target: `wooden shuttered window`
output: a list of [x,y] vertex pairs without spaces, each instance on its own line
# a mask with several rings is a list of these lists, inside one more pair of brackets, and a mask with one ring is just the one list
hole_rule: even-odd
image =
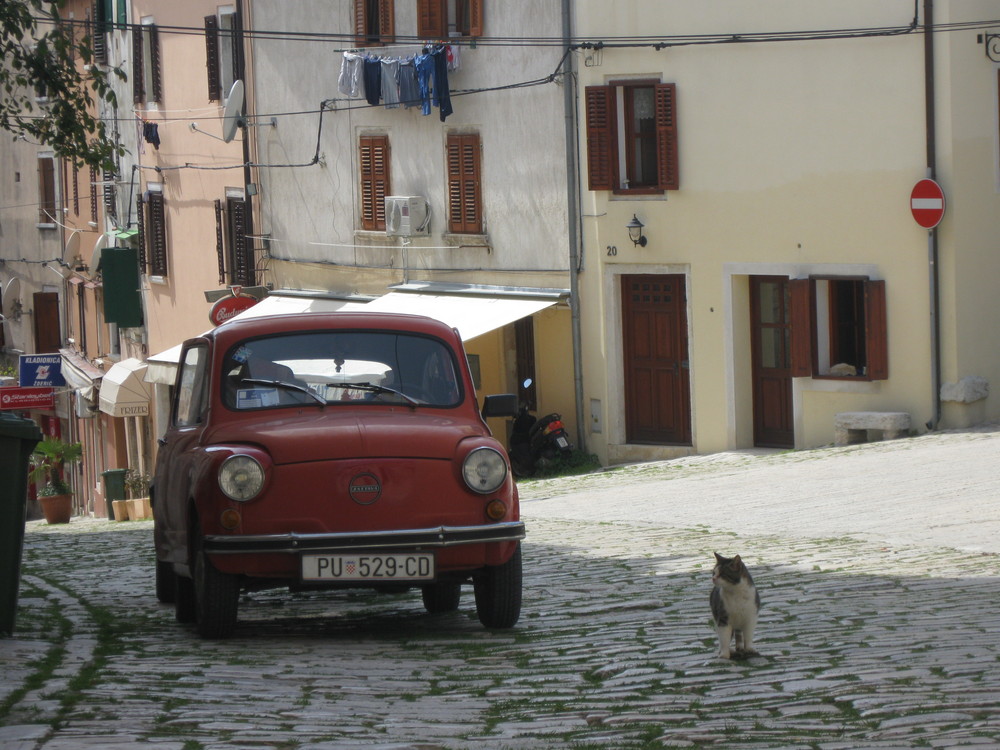
[[417,35],[426,40],[445,40],[449,38],[449,21],[462,36],[478,37],[483,36],[484,0],[455,0],[455,18],[449,19],[449,0],[417,0]]
[[589,178],[588,185],[590,190],[612,190],[616,187],[617,165],[617,133],[615,111],[615,88],[610,86],[587,86],[585,92],[588,171]]
[[454,233],[483,234],[480,136],[476,134],[450,134],[447,139],[448,210],[449,216],[449,232]]
[[56,206],[55,159],[50,156],[44,156],[37,159],[39,194],[39,208],[38,223],[48,225],[55,224]]
[[87,24],[88,34],[91,38],[91,47],[93,51],[94,61],[98,64],[107,65],[108,59],[105,33],[109,19],[103,17],[101,4],[98,0],[94,0],[91,6]]
[[889,378],[888,358],[886,293],[884,280],[870,280],[864,283],[865,315],[865,332],[868,380],[884,380]]
[[216,225],[216,247],[219,277],[219,285],[225,284],[225,272],[226,268],[225,263],[224,228],[224,214],[221,200],[217,199],[214,202]]
[[360,47],[370,45],[386,44],[395,41],[394,26],[394,0],[354,0],[355,44]]
[[227,201],[229,252],[231,282],[238,285],[249,286],[255,284],[255,272],[252,249],[247,238],[248,215],[247,204],[245,198],[229,197]]
[[655,88],[655,113],[657,138],[658,188],[664,190],[677,190],[679,186],[677,125],[676,84],[657,84]]
[[[615,85],[603,86],[588,86],[585,91],[588,173],[588,186],[590,190],[628,190],[622,187],[627,181],[618,158],[621,137],[618,131],[618,102]],[[676,85],[671,83],[652,85],[654,97],[654,114],[656,137],[657,183],[652,189],[661,191],[679,189],[679,154],[677,128],[677,98]],[[624,104],[629,107],[630,98],[626,97]]]
[[385,231],[385,197],[390,194],[390,150],[388,136],[361,136],[359,157],[361,184],[361,221],[362,229],[376,231]]
[[221,101],[222,97],[219,62],[219,25],[217,15],[204,16],[206,51],[206,61],[209,101]]
[[146,251],[147,243],[145,225],[145,207],[143,198],[141,195],[137,197],[136,204],[138,255],[139,267],[140,273],[146,273],[148,260]]
[[168,270],[166,235],[163,193],[150,191],[148,195],[147,205],[148,209],[146,233],[149,265],[149,273],[154,276],[168,276]]
[[[133,100],[134,104],[144,104],[148,101],[162,102],[162,81],[160,57],[157,28],[155,24],[133,24],[132,29],[132,46],[133,62],[132,66]],[[147,40],[149,49],[149,60],[146,59],[145,48]],[[149,72],[148,77],[149,88],[147,92],[147,67]]]
[[[816,308],[816,281],[807,278],[789,281],[791,313],[791,377],[810,377],[820,375],[818,366],[817,327],[820,323]],[[863,331],[858,331],[858,336],[863,336],[866,371],[860,378],[870,380],[884,380],[889,378],[888,358],[886,289],[884,280],[866,280],[859,283],[863,286],[864,318],[856,324],[863,327]]]

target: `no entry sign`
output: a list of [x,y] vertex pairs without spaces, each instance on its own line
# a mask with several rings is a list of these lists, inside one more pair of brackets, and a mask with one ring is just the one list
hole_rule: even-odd
[[911,193],[910,203],[912,215],[919,226],[929,230],[937,226],[942,219],[945,211],[945,199],[943,191],[938,183],[931,179],[922,179],[916,183]]

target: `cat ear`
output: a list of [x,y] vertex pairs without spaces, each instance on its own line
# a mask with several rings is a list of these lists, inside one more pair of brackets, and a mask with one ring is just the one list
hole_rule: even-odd
[[732,560],[733,564],[739,564],[742,562],[741,558],[739,554],[736,554]]
[[726,559],[722,557],[719,553],[715,552],[713,553],[717,561],[717,562],[721,563]]

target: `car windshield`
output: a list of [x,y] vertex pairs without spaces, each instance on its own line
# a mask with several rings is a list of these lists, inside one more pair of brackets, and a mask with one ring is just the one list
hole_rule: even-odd
[[452,407],[461,401],[461,386],[452,352],[443,342],[429,337],[400,332],[336,331],[323,330],[248,339],[231,348],[223,363],[223,400],[227,407],[240,410],[308,404],[404,404],[414,407],[421,405]]

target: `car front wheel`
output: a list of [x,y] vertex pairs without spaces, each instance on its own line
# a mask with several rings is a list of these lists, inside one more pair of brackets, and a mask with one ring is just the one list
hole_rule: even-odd
[[474,577],[475,598],[478,618],[484,627],[501,629],[513,627],[519,619],[522,599],[522,569],[521,546],[519,542],[514,553],[506,563],[498,566],[489,566]]
[[200,536],[198,534],[194,560],[194,593],[197,631],[202,637],[212,639],[229,637],[236,628],[240,581],[238,576],[220,572],[211,563],[204,551]]

